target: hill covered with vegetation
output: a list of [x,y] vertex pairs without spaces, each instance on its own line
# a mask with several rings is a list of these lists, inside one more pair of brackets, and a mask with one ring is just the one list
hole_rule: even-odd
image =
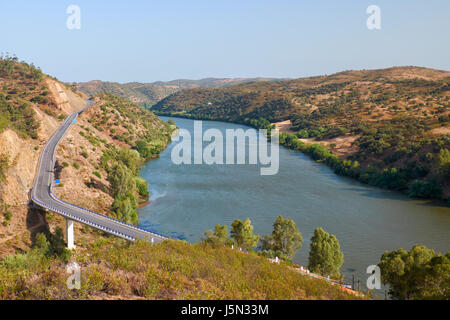
[[41,108],[49,109],[54,106],[53,101],[48,97],[49,93],[48,89],[44,82],[44,75],[41,70],[32,65],[25,62],[18,62],[17,57],[0,57],[0,132],[2,132],[7,128],[13,129],[19,134],[24,137],[37,138],[37,131],[39,124],[34,117],[34,112],[32,106],[35,103],[39,104]]
[[[139,177],[139,170],[145,162],[159,156],[160,152],[165,149],[171,138],[171,131],[176,128],[161,120],[151,112],[123,98],[103,93],[95,97],[95,104],[81,114],[76,125],[71,127],[65,138],[61,141],[56,154],[59,166],[58,175],[62,184],[58,186],[56,193],[64,200],[119,219],[136,225],[138,218],[136,209],[139,202],[148,200],[148,183],[143,179]],[[74,194],[73,190],[79,191]]]
[[165,241],[164,243],[152,245],[146,242],[129,243],[115,238],[105,238],[86,244],[86,249],[79,250],[70,258],[81,266],[82,278],[80,290],[71,290],[67,288],[66,262],[59,257],[52,254],[52,245],[43,237],[36,247],[27,253],[12,256],[0,261],[0,299],[80,299],[97,298],[120,299],[315,299],[356,299],[357,297],[338,288],[324,281],[304,276],[283,264],[279,265],[271,263],[265,258],[254,254],[246,254],[226,247],[216,248],[203,244],[190,244],[179,241]]
[[[366,183],[395,190],[406,191],[413,196],[428,198],[448,198],[450,194],[450,72],[416,67],[398,67],[379,70],[347,71],[332,75],[274,82],[253,82],[222,88],[184,90],[167,97],[151,108],[157,114],[203,119],[220,120],[247,124],[257,127],[271,128],[270,123],[285,121],[290,125],[280,139],[286,146],[308,153],[316,160],[327,163],[338,173],[358,179]],[[347,141],[347,149],[340,148],[340,141]]]
[[73,86],[90,96],[94,96],[100,93],[110,93],[127,99],[142,106],[150,107],[162,99],[173,93],[177,92],[184,89],[197,88],[203,88],[224,87],[237,84],[255,81],[268,81],[276,79],[262,78],[233,78],[229,79],[225,78],[204,78],[206,79],[192,80],[182,79],[164,82],[160,81],[152,83],[144,83],[134,82],[121,84],[116,82],[106,82],[97,80],[88,82],[73,83]]

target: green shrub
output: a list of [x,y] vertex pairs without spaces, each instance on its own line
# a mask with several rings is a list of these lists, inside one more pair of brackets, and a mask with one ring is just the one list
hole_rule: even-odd
[[412,197],[427,198],[441,198],[443,192],[442,188],[433,181],[426,181],[416,180],[410,184],[408,191],[408,195]]
[[130,224],[138,224],[138,215],[136,209],[136,203],[135,198],[131,195],[126,196],[120,196],[116,197],[113,203],[112,207],[115,213],[116,218]]
[[98,177],[100,180],[102,178],[100,173],[98,171],[94,171],[93,174],[94,175]]
[[12,212],[9,208],[9,206],[5,205],[2,211],[3,211],[3,213],[4,219],[2,224],[6,227],[7,226],[8,226],[10,221],[12,217]]
[[139,195],[145,198],[148,198],[149,195],[148,188],[149,187],[148,182],[144,179],[139,177],[135,177],[137,178],[135,179],[137,191]]

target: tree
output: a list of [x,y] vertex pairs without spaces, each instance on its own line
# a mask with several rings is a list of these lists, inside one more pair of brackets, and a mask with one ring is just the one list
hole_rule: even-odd
[[71,251],[66,248],[66,244],[64,238],[64,234],[63,230],[59,227],[58,226],[55,230],[54,234],[49,234],[49,238],[50,248],[47,254],[51,255],[55,255],[62,259],[65,262],[69,261],[69,260],[71,256]]
[[416,245],[409,251],[402,249],[390,252],[385,252],[382,256],[379,265],[381,272],[382,281],[390,285],[389,293],[392,298],[405,300],[426,298],[441,299],[449,298],[450,294],[450,252],[446,256],[438,255],[433,250],[421,245]]
[[107,177],[111,187],[111,191],[114,197],[121,196],[125,196],[129,194],[135,194],[136,186],[135,180],[131,171],[122,163],[118,163],[112,168]]
[[410,197],[431,198],[441,198],[442,196],[443,191],[442,189],[436,182],[432,181],[428,181],[414,180],[409,186],[408,190],[408,194]]
[[450,179],[450,152],[448,149],[442,148],[444,149],[441,149],[438,157],[438,161],[439,171],[445,179]]
[[136,211],[136,203],[134,197],[130,196],[120,196],[115,199],[113,203],[112,207],[116,214],[116,218],[130,224],[137,224],[138,220],[138,215]]
[[228,235],[228,229],[226,225],[220,226],[222,225],[217,224],[215,227],[214,231],[210,230],[205,231],[205,239],[201,239],[206,243],[210,244],[215,247],[224,246],[226,246],[230,241]]
[[286,219],[282,216],[278,216],[276,220],[273,225],[273,230],[271,236],[265,236],[262,240],[262,251],[269,255],[275,255],[284,258],[288,259],[292,259],[296,251],[302,247],[303,239],[301,234],[298,230],[297,226],[293,220],[286,218]]
[[425,266],[424,275],[424,282],[418,287],[420,288],[419,293],[415,294],[413,298],[422,300],[427,299],[431,299],[435,300],[439,299],[450,300],[450,251],[444,256],[442,255],[438,255],[432,258],[429,263]]
[[138,175],[138,171],[143,161],[138,151],[136,150],[131,150],[124,148],[119,151],[117,160],[120,161],[136,176]]
[[245,250],[249,250],[256,247],[260,237],[259,235],[253,235],[253,227],[250,219],[243,220],[245,221],[236,220],[233,222],[231,232],[231,237],[235,245]]
[[46,237],[44,233],[38,233],[36,236],[34,247],[35,248],[44,255],[45,255],[49,252],[50,248],[50,244]]
[[328,233],[321,228],[316,228],[313,236],[311,240],[308,269],[316,273],[323,275],[328,275],[333,278],[339,278],[340,276],[339,270],[344,261],[343,254],[340,249],[340,245],[338,240],[335,236]]
[[149,195],[149,191],[148,190],[149,186],[147,181],[145,179],[138,177],[136,177],[135,180],[137,191],[139,195],[146,199],[148,199]]

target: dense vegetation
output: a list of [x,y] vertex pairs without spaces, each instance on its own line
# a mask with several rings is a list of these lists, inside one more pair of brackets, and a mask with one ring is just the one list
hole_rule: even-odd
[[316,228],[313,236],[311,239],[308,268],[310,271],[323,275],[329,275],[333,278],[340,279],[340,268],[344,261],[344,257],[341,251],[339,242],[335,236],[328,233],[321,228]]
[[392,298],[405,300],[412,299],[450,299],[450,252],[444,255],[435,253],[434,251],[423,246],[416,245],[409,252],[403,249],[399,249],[391,252],[385,252],[382,257],[379,265],[381,272],[383,282],[390,284],[390,294]]
[[[172,126],[159,120],[154,114],[124,99],[108,94],[102,94],[97,97],[101,100],[100,112],[96,112],[88,120],[96,129],[105,132],[124,146],[119,148],[113,145],[106,145],[98,165],[106,171],[108,180],[110,184],[110,193],[115,199],[112,207],[115,217],[128,223],[137,224],[139,218],[136,211],[138,199],[148,199],[148,183],[143,179],[139,177],[139,170],[145,161],[157,157],[170,141]],[[82,134],[95,146],[105,146],[105,143],[97,138],[88,131]],[[95,175],[99,178],[100,172]]]
[[[428,198],[450,197],[450,180],[448,175],[450,142],[450,73],[422,68],[406,67],[368,71],[348,71],[329,76],[283,81],[250,83],[223,88],[186,90],[169,96],[155,105],[151,110],[159,114],[199,119],[228,121],[246,124],[259,128],[270,128],[270,123],[287,120],[292,121],[291,135],[285,135],[281,142],[292,148],[309,153],[317,160],[327,163],[338,173],[358,179],[363,182],[382,187],[406,192],[412,196]],[[333,139],[339,137],[354,137],[353,147],[337,157],[333,154],[338,148]],[[297,139],[307,139],[318,144],[302,146]]]
[[[441,164],[435,164],[428,162],[427,167],[416,162],[410,162],[404,167],[398,168],[394,167],[382,169],[373,165],[369,164],[364,168],[358,160],[352,160],[353,156],[346,159],[341,159],[325,147],[317,143],[309,144],[303,143],[296,135],[288,133],[282,133],[280,136],[280,143],[295,150],[303,152],[311,156],[315,160],[326,164],[332,168],[338,174],[354,178],[371,185],[383,188],[401,191],[407,191],[408,195],[413,197],[430,198],[441,198],[443,193],[441,185],[448,186],[448,176],[441,174],[442,168],[446,168],[449,160],[444,156],[448,153],[448,149],[441,149],[437,155],[443,154],[445,159]],[[434,173],[429,173],[429,167],[436,165]],[[429,155],[430,159],[435,156]]]
[[271,235],[264,236],[261,241],[261,253],[266,256],[271,257],[279,257],[282,259],[292,260],[297,250],[301,248],[303,243],[303,239],[302,235],[299,231],[297,226],[293,220],[279,215],[273,225],[273,231]]

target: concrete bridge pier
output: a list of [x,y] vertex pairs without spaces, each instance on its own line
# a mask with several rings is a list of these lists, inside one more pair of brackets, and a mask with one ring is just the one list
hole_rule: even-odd
[[66,234],[67,248],[70,250],[75,249],[74,240],[74,221],[70,219],[66,218]]

